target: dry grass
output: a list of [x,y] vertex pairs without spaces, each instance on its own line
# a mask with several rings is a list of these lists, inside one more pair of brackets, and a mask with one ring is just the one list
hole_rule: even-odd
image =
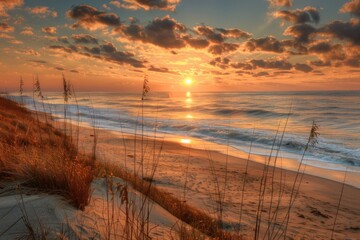
[[[125,180],[131,184],[134,189],[140,192],[158,204],[165,209],[174,216],[206,235],[211,237],[215,239],[238,239],[238,237],[233,234],[229,233],[225,231],[219,227],[219,223],[213,218],[204,212],[191,206],[185,202],[173,196],[169,193],[163,190],[159,189],[151,183],[151,179],[146,181],[134,175],[115,165],[108,166],[102,165],[104,166],[99,165],[104,169],[108,168],[111,169],[111,175],[121,178]],[[106,172],[105,170],[99,172]]]
[[93,178],[93,169],[91,166],[90,158],[84,155],[77,154],[77,150],[61,132],[55,129],[50,125],[36,120],[39,116],[34,117],[31,112],[14,102],[0,97],[0,181],[19,181],[22,185],[36,188],[42,191],[58,193],[70,199],[77,208],[82,209],[87,205],[90,197],[90,184]]

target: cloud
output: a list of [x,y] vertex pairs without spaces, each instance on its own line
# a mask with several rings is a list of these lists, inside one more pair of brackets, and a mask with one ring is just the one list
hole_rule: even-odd
[[221,43],[219,44],[213,45],[209,47],[208,51],[213,54],[216,55],[221,55],[221,54],[230,52],[235,51],[237,50],[239,46],[238,44],[230,43]]
[[167,68],[163,67],[155,67],[152,65],[147,69],[150,71],[165,73],[177,75],[179,75],[179,74],[173,71],[171,71]]
[[187,43],[187,44],[196,49],[202,49],[208,47],[210,43],[209,42],[209,41],[205,39],[195,38],[192,37],[188,35],[181,38]]
[[57,45],[51,45],[53,46],[49,46],[49,49],[55,52],[59,52],[72,53],[77,52],[77,48],[72,47],[68,47]]
[[272,69],[290,70],[293,67],[291,63],[290,63],[285,60],[272,60],[274,59],[262,60],[263,59],[255,60],[256,59],[248,61],[252,64],[253,68],[257,68]]
[[98,44],[98,40],[94,37],[88,34],[76,34],[72,35],[72,37],[75,41],[75,43],[90,44]]
[[358,17],[360,17],[360,1],[358,0],[351,0],[351,1],[344,4],[340,10],[340,12],[344,13],[348,13],[346,12],[356,15]]
[[356,45],[360,45],[360,20],[357,20],[353,19],[347,22],[339,21],[335,21],[328,24],[319,29],[318,31],[320,35],[328,35],[332,37],[335,37],[341,40],[346,40]]
[[7,11],[23,5],[24,3],[24,1],[22,0],[0,0],[0,16],[6,17],[7,15],[8,17]]
[[60,36],[62,37],[58,37],[57,40],[58,41],[62,43],[69,44],[69,41],[67,36]]
[[9,43],[17,45],[25,44],[23,42],[19,40],[13,39],[14,40],[10,40]]
[[22,31],[21,30],[20,34],[25,35],[34,35],[32,27],[24,27]]
[[271,75],[269,73],[265,71],[263,71],[253,74],[253,77],[261,77]]
[[286,7],[291,7],[292,5],[292,0],[268,0],[268,1],[272,7],[273,6]]
[[61,71],[67,70],[65,68],[61,67],[54,67],[54,69]]
[[179,3],[180,3],[180,0],[125,0],[121,2],[119,1],[112,1],[109,3],[119,8],[124,8],[133,10],[142,9],[147,10],[151,10],[155,9],[159,10],[174,11]]
[[216,57],[216,58],[212,60],[209,64],[215,66],[219,67],[223,69],[225,69],[229,67],[230,60],[231,59],[227,58]]
[[285,48],[285,46],[288,46],[287,41],[282,42],[271,36],[255,39],[249,39],[244,45],[244,50],[250,51],[251,52],[256,50],[259,51],[264,51],[280,53],[284,52]]
[[0,32],[14,32],[14,27],[11,26],[4,22],[0,22]]
[[48,7],[44,6],[39,6],[35,7],[26,9],[31,13],[33,14],[44,18],[45,17],[50,16],[54,17],[54,18],[58,16],[58,13],[54,10],[50,10]]
[[321,59],[325,61],[344,60],[347,56],[346,52],[344,50],[343,46],[340,44],[331,44],[330,42],[326,41],[320,41],[314,43],[310,45],[309,50],[308,48],[309,53],[314,53],[318,55]]
[[313,68],[306,64],[296,63],[294,66],[295,69],[299,71],[305,72],[307,73],[312,71],[313,69]]
[[116,30],[132,40],[142,41],[144,43],[150,43],[160,47],[167,48],[182,48],[186,46],[185,40],[181,39],[180,34],[186,32],[186,27],[180,23],[173,19],[168,16],[161,18],[156,18],[147,25],[143,27],[134,23],[127,26],[122,26]]
[[360,67],[360,56],[356,57],[355,57],[347,59],[344,63],[346,66],[355,67]]
[[200,26],[195,26],[194,29],[197,35],[206,37],[208,40],[214,43],[221,43],[225,41],[227,39],[233,39],[248,38],[252,35],[248,33],[239,29],[230,29],[218,28],[214,28],[207,26],[202,25]]
[[310,23],[318,23],[320,20],[320,15],[317,9],[316,8],[307,6],[303,9],[289,10],[284,10],[273,13],[274,18],[280,18],[281,20],[291,22],[297,24],[305,23],[309,22]]
[[13,39],[14,37],[10,35],[4,33],[0,33],[0,38],[7,39]]
[[40,56],[40,53],[32,49],[27,49],[29,50],[25,50],[15,51],[16,53],[28,55],[37,56],[37,57]]
[[305,24],[300,24],[294,25],[289,27],[285,30],[284,35],[294,37],[297,42],[300,43],[307,43],[317,30],[312,26],[308,24],[304,23]]
[[[83,56],[90,57],[122,65],[127,64],[132,66],[136,68],[144,68],[144,61],[138,60],[136,59],[134,54],[128,52],[118,51],[116,47],[110,42],[106,42],[98,47],[90,48],[73,45],[63,46],[59,45],[55,45],[49,46],[49,50],[56,52],[70,54],[79,54]],[[81,50],[86,50],[84,51]]]
[[55,35],[57,30],[56,27],[44,27],[43,29],[42,27],[42,32],[43,32],[49,35]]
[[331,66],[331,62],[329,61],[315,60],[317,61],[311,61],[311,64],[315,66],[320,67]]
[[79,5],[72,8],[72,9],[67,12],[67,14],[70,18],[75,19],[78,21],[71,26],[75,28],[81,27],[90,30],[94,30],[103,28],[109,26],[115,27],[120,25],[120,19],[116,14],[112,13],[107,13],[99,10],[91,6],[87,5]]
[[48,64],[48,62],[43,60],[37,60],[31,59],[27,61],[39,64]]

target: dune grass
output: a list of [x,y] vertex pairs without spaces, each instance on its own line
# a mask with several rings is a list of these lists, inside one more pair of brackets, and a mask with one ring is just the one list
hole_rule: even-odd
[[32,113],[20,105],[10,100],[4,98],[0,98],[0,173],[1,181],[17,181],[23,186],[32,187],[41,191],[57,193],[66,197],[79,209],[84,209],[88,202],[90,197],[90,185],[94,175],[94,170],[91,166],[90,158],[84,155],[79,154],[76,148],[67,139],[68,137],[50,125],[36,119]]

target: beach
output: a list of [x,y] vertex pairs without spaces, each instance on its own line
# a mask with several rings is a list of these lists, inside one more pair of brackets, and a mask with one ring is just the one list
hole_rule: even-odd
[[[238,228],[242,188],[246,163],[249,163],[244,194],[241,233],[250,239],[254,237],[253,233],[259,196],[260,181],[263,175],[264,165],[258,162],[226,155],[216,150],[191,148],[191,145],[157,140],[155,149],[163,148],[153,180],[153,184],[175,196],[183,199],[192,206],[204,210],[216,218],[218,201],[216,184],[220,184],[224,194],[223,215],[226,228],[233,229]],[[288,237],[295,239],[329,239],[337,211],[343,185],[342,183],[312,175],[304,174],[297,198],[291,211],[288,230]],[[134,137],[103,130],[97,130],[98,152],[98,157],[114,164],[133,169],[134,157],[133,152]],[[360,189],[349,185],[344,185],[343,193],[336,222],[334,239],[356,239],[359,234],[360,208],[358,199],[360,198]],[[265,193],[263,220],[261,231],[262,236],[266,233],[268,226],[266,222],[268,218],[270,199],[273,191],[273,207],[280,209],[276,221],[280,225],[286,213],[296,172],[275,168],[274,183],[271,187],[272,178],[269,178]],[[92,145],[93,128],[81,128],[80,135],[81,148],[88,152]],[[153,144],[153,139],[147,139],[144,144],[146,148],[146,165],[150,175],[152,163],[151,153]],[[141,152],[137,151],[138,157],[137,164],[139,164]],[[344,178],[344,173],[340,173],[338,179]],[[124,154],[124,144],[126,144],[127,154]],[[138,135],[138,147],[142,144]],[[228,180],[224,184],[225,174]],[[213,164],[215,171],[210,170]]]
[[[9,220],[2,228],[5,237],[18,236],[27,232],[26,224],[19,220],[24,213],[22,209],[28,209],[28,219],[33,220],[38,229],[44,228],[54,236],[58,236],[60,226],[64,226],[71,239],[96,237],[101,240],[104,235],[111,234],[111,240],[123,236],[126,214],[120,197],[114,199],[109,191],[109,178],[114,186],[128,186],[125,180],[118,177],[133,175],[161,191],[163,196],[169,196],[185,204],[187,208],[197,209],[208,215],[215,221],[221,221],[221,229],[242,239],[267,238],[276,239],[285,236],[290,239],[334,239],[356,239],[360,230],[360,208],[358,200],[360,196],[360,189],[356,187],[358,178],[357,173],[341,171],[333,171],[304,164],[299,167],[299,161],[274,156],[269,157],[238,151],[229,151],[231,147],[197,140],[184,141],[181,137],[168,137],[155,131],[152,135],[143,136],[140,129],[136,135],[124,132],[114,131],[93,127],[83,122],[57,121],[50,123],[61,132],[67,132],[73,144],[77,146],[78,151],[93,157],[101,169],[91,184],[91,199],[82,211],[74,209],[62,197],[47,195],[48,191],[20,188],[20,196],[17,182],[3,182],[0,203],[0,216]],[[150,236],[155,239],[179,238],[179,226],[198,231],[195,226],[190,225],[173,215],[168,205],[149,195],[150,206],[149,215]],[[138,209],[144,196],[137,187],[129,183],[128,190],[129,197]],[[32,112],[34,123],[38,117],[42,121],[50,121],[50,117],[40,113]],[[43,221],[38,219],[53,219],[50,225]],[[110,219],[117,219],[110,227],[107,223]],[[116,169],[126,172],[126,175],[118,175]],[[117,210],[109,213],[108,208]],[[3,116],[7,117],[5,108]]]

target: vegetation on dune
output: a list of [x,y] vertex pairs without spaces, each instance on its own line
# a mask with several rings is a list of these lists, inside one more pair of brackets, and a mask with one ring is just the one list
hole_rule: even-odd
[[82,209],[87,205],[90,197],[90,185],[94,175],[94,170],[91,166],[89,157],[77,153],[77,149],[71,144],[64,145],[63,142],[68,142],[68,137],[50,125],[36,120],[32,113],[18,104],[10,100],[4,98],[0,98],[0,173],[1,181],[17,181],[23,186],[33,187],[39,190],[49,192],[56,192],[69,198],[77,208]]

